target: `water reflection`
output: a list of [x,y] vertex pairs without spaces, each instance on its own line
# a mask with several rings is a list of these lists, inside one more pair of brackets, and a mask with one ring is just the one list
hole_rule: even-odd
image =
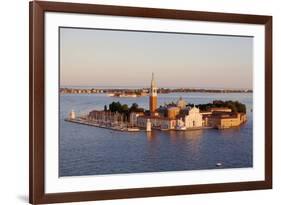
[[171,136],[171,142],[177,144],[184,144],[186,148],[187,149],[189,150],[189,154],[193,155],[194,157],[200,153],[201,147],[201,143],[203,135],[203,130],[190,130],[186,131],[172,131],[168,134]]
[[155,140],[156,135],[155,132],[151,131],[152,132],[146,132],[147,140],[150,142],[154,140]]
[[186,131],[169,131],[168,133],[168,137],[169,135],[172,143],[177,143],[178,139],[183,140],[183,138],[188,141],[189,141],[193,142],[192,141],[196,142],[196,141],[200,140],[200,139],[202,136],[203,130],[190,130]]

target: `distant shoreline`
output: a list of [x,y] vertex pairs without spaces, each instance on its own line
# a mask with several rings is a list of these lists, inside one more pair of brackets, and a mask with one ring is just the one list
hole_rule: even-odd
[[[63,94],[95,94],[99,93],[112,94],[135,94],[139,96],[144,96],[149,93],[149,88],[103,88],[60,88],[60,93]],[[253,91],[254,90],[248,89],[209,89],[181,88],[158,88],[158,92],[159,94],[180,93],[252,93]]]

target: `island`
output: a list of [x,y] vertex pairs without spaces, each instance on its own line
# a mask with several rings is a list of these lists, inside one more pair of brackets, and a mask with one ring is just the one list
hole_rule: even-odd
[[247,121],[246,106],[238,101],[229,101],[215,100],[212,102],[205,104],[197,104],[197,105],[188,103],[181,97],[175,102],[171,102],[167,104],[158,106],[157,86],[153,74],[152,76],[151,85],[149,93],[149,110],[146,110],[135,103],[130,106],[113,101],[110,105],[104,105],[104,110],[92,110],[87,115],[77,116],[73,109],[65,120],[69,122],[77,123],[115,130],[120,131],[147,131],[149,132],[155,129],[163,131],[168,130],[185,131],[197,129],[209,129],[207,128],[224,129],[238,127]]

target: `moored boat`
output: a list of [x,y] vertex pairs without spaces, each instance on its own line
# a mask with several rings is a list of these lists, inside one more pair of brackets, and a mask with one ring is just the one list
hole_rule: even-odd
[[185,131],[186,129],[186,127],[184,126],[176,126],[176,130],[181,131]]

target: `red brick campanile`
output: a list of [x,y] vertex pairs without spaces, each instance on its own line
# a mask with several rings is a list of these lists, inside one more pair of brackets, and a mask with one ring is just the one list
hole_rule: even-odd
[[154,78],[154,73],[152,73],[151,87],[150,90],[150,114],[153,115],[156,113],[157,107],[157,89],[156,84]]

